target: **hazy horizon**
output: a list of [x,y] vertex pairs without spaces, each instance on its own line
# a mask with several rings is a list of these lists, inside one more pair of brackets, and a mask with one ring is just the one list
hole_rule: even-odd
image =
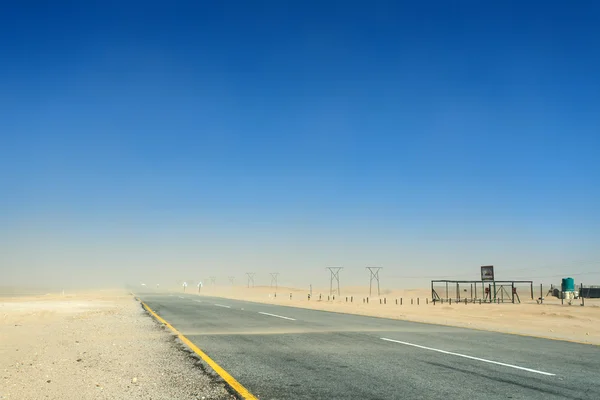
[[166,284],[215,276],[224,283],[229,275],[244,283],[246,272],[256,272],[256,283],[270,284],[269,272],[279,272],[281,286],[329,285],[327,266],[342,266],[342,285],[368,285],[366,266],[381,266],[382,287],[426,287],[433,278],[478,279],[480,265],[495,265],[498,279],[529,279],[549,284],[568,276],[586,284],[600,284],[600,117],[600,54],[589,42],[600,34],[598,4],[438,2],[435,6],[407,2],[307,2],[246,2],[233,7],[219,3],[156,5],[79,4],[30,7],[13,3],[0,14],[0,90],[0,286],[101,287],[141,282]]

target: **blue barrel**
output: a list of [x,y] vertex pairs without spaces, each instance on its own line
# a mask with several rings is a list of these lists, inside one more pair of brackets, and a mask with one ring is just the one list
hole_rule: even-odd
[[575,291],[575,283],[573,278],[567,277],[569,278],[563,278],[562,281],[561,287],[563,292],[571,292]]

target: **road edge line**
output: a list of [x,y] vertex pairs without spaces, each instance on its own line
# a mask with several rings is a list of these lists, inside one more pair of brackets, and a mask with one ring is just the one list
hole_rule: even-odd
[[237,393],[245,400],[258,400],[258,398],[253,395],[232,376],[192,342],[169,323],[157,314],[144,302],[138,299],[145,310],[159,322],[163,324],[168,328],[186,345],[205,362]]

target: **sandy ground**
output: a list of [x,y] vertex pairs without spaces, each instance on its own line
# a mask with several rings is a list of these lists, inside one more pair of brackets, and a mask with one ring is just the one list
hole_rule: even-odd
[[171,335],[145,314],[139,303],[125,292],[103,291],[76,294],[0,298],[0,399],[228,399],[232,397],[218,380],[204,372],[200,363],[183,350]]
[[[274,289],[270,287],[231,287],[205,286],[200,294],[236,299],[347,313],[373,316],[494,331],[572,341],[600,345],[600,303],[598,299],[586,300],[584,307],[580,306],[579,300],[575,300],[572,305],[562,304],[558,298],[546,297],[542,306],[530,298],[529,292],[521,293],[521,304],[466,304],[427,304],[425,300],[431,298],[431,289],[411,290],[382,290],[381,297],[371,297],[368,304],[364,302],[369,292],[369,288],[345,288],[341,297],[327,299],[328,289],[321,290],[315,289],[311,300],[307,299],[308,290],[302,290],[290,288],[278,288],[276,298]],[[197,290],[188,290],[189,294],[197,293]],[[539,288],[533,297],[539,297]],[[182,288],[173,288],[180,292]],[[398,303],[402,297],[402,306]],[[350,303],[350,295],[354,299]],[[322,298],[319,302],[319,292]]]

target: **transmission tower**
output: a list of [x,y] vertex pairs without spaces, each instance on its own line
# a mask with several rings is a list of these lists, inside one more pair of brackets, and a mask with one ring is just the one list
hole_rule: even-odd
[[211,284],[214,285],[216,284],[216,277],[212,276],[211,275],[210,280]]
[[228,278],[232,286],[233,284],[234,286],[235,277],[233,276],[229,276]]
[[277,292],[278,286],[278,277],[279,273],[270,273],[271,279],[271,287],[275,286],[275,292]]
[[381,267],[367,267],[365,268],[369,270],[370,274],[369,297],[370,296],[372,295],[372,286],[373,280],[376,280],[377,284],[377,295],[380,296],[380,286],[379,271],[383,268]]
[[250,272],[246,273],[248,280],[247,282],[248,288],[253,287],[254,287],[254,277],[255,273],[251,273]]
[[334,279],[337,283],[337,291],[338,297],[340,294],[340,290],[339,273],[342,268],[343,270],[343,267],[327,267],[327,268],[330,272],[330,295],[333,295],[333,285]]

